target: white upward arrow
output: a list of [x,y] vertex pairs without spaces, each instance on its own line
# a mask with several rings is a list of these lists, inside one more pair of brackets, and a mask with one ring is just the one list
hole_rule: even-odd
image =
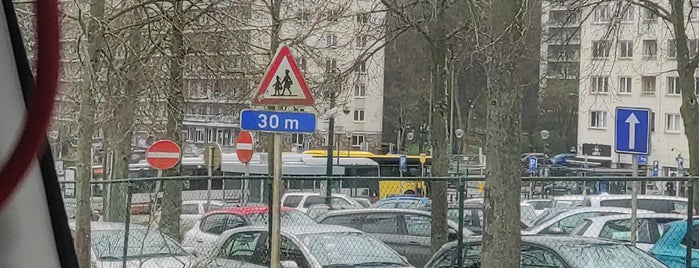
[[635,147],[635,135],[636,125],[640,123],[640,122],[634,113],[631,113],[625,121],[625,123],[629,124],[629,149],[634,149]]

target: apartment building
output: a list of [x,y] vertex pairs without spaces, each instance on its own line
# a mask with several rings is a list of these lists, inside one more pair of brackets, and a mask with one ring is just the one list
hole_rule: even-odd
[[[647,159],[647,165],[657,160],[661,170],[660,175],[672,175],[678,167],[677,157],[681,154],[684,158],[684,169],[688,166],[688,146],[680,113],[681,98],[677,80],[675,52],[671,28],[647,10],[631,5],[615,6],[618,2],[582,9],[585,18],[589,13],[588,19],[582,22],[581,31],[578,138],[578,150],[592,159],[609,161],[612,166],[623,167],[628,166],[632,161],[630,155],[616,154],[613,149],[614,137],[615,108],[623,106],[648,108],[652,110],[652,121],[651,152]],[[699,10],[693,9],[689,17],[692,25],[699,26]],[[697,40],[691,42],[692,49],[697,50]],[[614,19],[618,23],[609,23]],[[610,24],[618,26],[610,28]]]

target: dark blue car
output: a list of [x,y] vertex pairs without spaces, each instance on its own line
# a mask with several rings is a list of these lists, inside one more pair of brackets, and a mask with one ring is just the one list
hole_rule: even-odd
[[692,230],[692,239],[691,243],[686,239],[687,225],[687,221],[680,221],[667,224],[663,235],[650,250],[649,253],[654,256],[670,268],[686,268],[686,263],[685,259],[686,253],[686,246],[692,246],[692,267],[699,267],[699,220],[694,218]]

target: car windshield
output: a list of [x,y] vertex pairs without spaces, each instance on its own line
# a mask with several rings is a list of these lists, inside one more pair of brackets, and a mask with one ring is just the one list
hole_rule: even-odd
[[557,209],[558,210],[553,209],[555,210],[549,210],[544,213],[537,218],[532,222],[532,226],[535,226],[539,224],[547,221],[565,212],[567,210],[563,210]]
[[329,233],[307,234],[300,238],[301,242],[308,248],[313,256],[317,259],[321,266],[325,268],[338,267],[351,267],[372,266],[369,264],[380,264],[384,267],[397,266],[409,266],[401,256],[380,241],[367,234],[351,232],[339,232],[335,233]]
[[[132,259],[149,258],[161,256],[182,256],[186,255],[185,251],[173,240],[155,230],[137,229],[132,229],[129,233],[127,255],[127,259]],[[124,235],[124,230],[96,230],[91,232],[91,238],[92,248],[96,257],[101,260],[107,261],[114,260],[121,260],[123,255]]]
[[[281,218],[282,224],[300,224],[298,225],[314,224],[316,223],[312,218],[305,214],[299,211],[295,210],[289,211],[283,211],[281,214]],[[248,214],[244,216],[248,222],[252,225],[267,225],[268,213],[255,213],[253,214]]]
[[556,251],[564,258],[566,259],[577,268],[617,267],[652,268],[667,267],[649,255],[635,247],[629,245],[623,244],[566,244],[556,246]]
[[407,199],[403,200],[387,200],[378,202],[374,207],[381,208],[391,208],[410,209],[427,208],[431,207],[431,203],[429,200],[411,199]]

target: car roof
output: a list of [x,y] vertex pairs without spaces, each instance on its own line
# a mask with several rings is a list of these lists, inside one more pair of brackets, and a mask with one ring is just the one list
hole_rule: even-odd
[[523,202],[551,202],[554,200],[550,199],[527,199],[525,200],[521,201]]
[[426,197],[416,196],[407,196],[404,195],[400,196],[391,196],[386,198],[380,201],[387,201],[406,200],[417,200],[421,201],[424,200],[428,200],[430,199]]
[[431,216],[430,212],[423,210],[408,209],[392,208],[366,208],[362,209],[348,209],[332,211],[324,215],[318,220],[321,220],[328,216],[345,215],[359,214],[378,213],[403,213],[418,214],[422,215]]
[[[594,245],[624,244],[622,242],[604,239],[586,237],[572,236],[543,235],[528,235],[524,234],[521,236],[522,242],[544,246],[555,249],[565,244]],[[457,245],[457,241],[453,241],[444,245],[443,248],[448,249],[455,248]],[[482,236],[475,236],[464,242],[482,242]]]
[[562,201],[579,200],[585,200],[583,199],[590,196],[588,195],[566,195],[564,196],[556,196],[552,198],[552,200],[557,201]]
[[[182,202],[183,206],[185,204],[206,204],[207,202],[207,200],[186,200]],[[210,203],[212,204],[221,205],[225,205],[226,203],[222,201],[218,200],[211,200]]]
[[[324,233],[349,232],[352,233],[364,233],[360,231],[349,227],[337,225],[316,224],[312,225],[281,225],[281,232],[293,235],[317,234]],[[268,232],[268,226],[247,226],[228,230],[227,233],[234,233],[252,231],[259,231]]]
[[[630,195],[620,195],[616,194],[612,195],[606,194],[603,194],[599,195],[590,195],[586,197],[590,199],[605,200],[631,199],[633,197]],[[637,198],[640,199],[650,199],[665,200],[684,201],[688,201],[688,199],[683,197],[670,196],[652,195],[638,195]]]
[[[319,196],[322,194],[315,192],[288,192],[283,195],[285,196],[294,195],[307,197],[308,196]],[[336,193],[332,193],[332,196],[343,197],[347,197],[347,195]]]
[[[687,217],[680,214],[664,213],[645,213],[637,215],[637,218],[667,218],[680,219],[684,219]],[[620,214],[616,215],[611,215],[595,217],[586,218],[594,222],[605,222],[613,220],[630,219],[632,215],[628,214]]]
[[[268,206],[264,206],[260,205],[261,206],[252,206],[230,207],[226,207],[215,210],[210,211],[204,215],[207,216],[214,214],[227,214],[244,215],[261,214],[269,212]],[[291,211],[295,209],[286,207],[281,207],[281,211]]]

